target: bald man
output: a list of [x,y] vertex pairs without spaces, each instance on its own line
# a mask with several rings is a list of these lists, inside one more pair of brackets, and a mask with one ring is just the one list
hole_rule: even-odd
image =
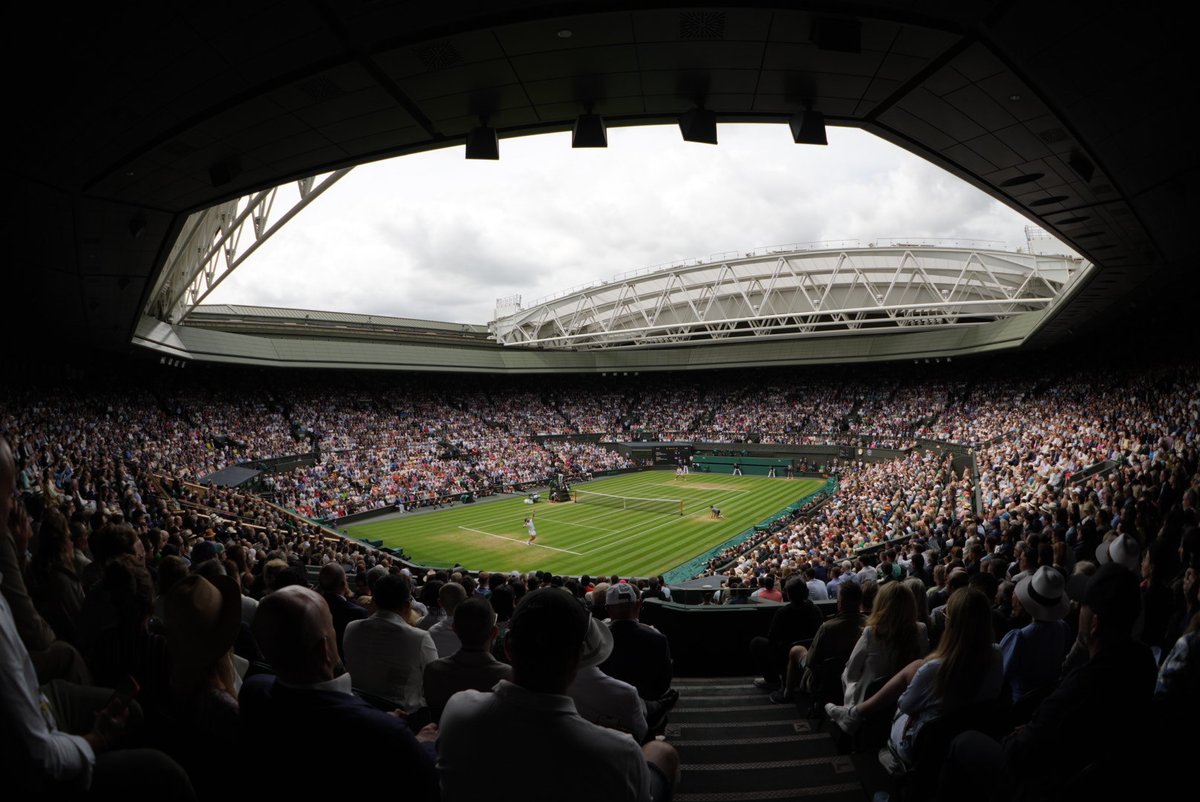
[[[276,675],[257,675],[246,679],[239,696],[243,742],[266,757],[264,774],[256,778],[261,790],[275,796],[343,793],[347,774],[354,766],[383,766],[405,778],[405,790],[417,799],[437,799],[438,790],[434,765],[437,728],[431,724],[414,735],[402,718],[379,710],[352,694],[350,674],[335,675],[338,658],[334,622],[328,606],[319,594],[302,586],[289,586],[268,595],[260,603],[253,626],[255,637]],[[320,765],[296,769],[297,761],[310,754],[320,754]]]

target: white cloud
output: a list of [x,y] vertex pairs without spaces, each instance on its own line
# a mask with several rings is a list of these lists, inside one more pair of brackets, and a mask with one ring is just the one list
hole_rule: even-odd
[[906,237],[996,240],[1013,248],[1023,243],[1024,218],[932,164],[858,129],[830,129],[828,148],[795,146],[783,125],[723,125],[717,147],[682,142],[677,127],[610,128],[608,149],[571,150],[566,133],[502,140],[500,162],[465,161],[460,146],[358,167],[270,240],[208,298],[207,303],[240,303],[380,314],[474,323],[490,320],[495,298],[520,292],[527,304],[538,297],[636,268],[770,245],[828,240]]

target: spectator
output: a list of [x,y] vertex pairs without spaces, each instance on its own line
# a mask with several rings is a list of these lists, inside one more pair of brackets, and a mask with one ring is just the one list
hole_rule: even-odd
[[667,637],[653,627],[643,624],[638,620],[642,604],[633,587],[624,582],[607,588],[606,605],[610,619],[608,626],[611,632],[613,643],[610,656],[598,666],[605,674],[633,685],[643,700],[660,700],[671,692],[672,666],[670,647]]
[[346,642],[346,663],[357,688],[388,700],[411,714],[424,706],[422,679],[426,666],[438,659],[437,650],[430,633],[408,624],[406,620],[411,601],[411,587],[407,577],[397,574],[383,577],[377,581],[374,591],[375,613],[365,620],[354,621],[347,625]]
[[[282,767],[315,749],[329,766],[383,765],[405,778],[406,794],[414,799],[435,800],[438,796],[433,754],[438,728],[431,723],[414,735],[402,719],[374,708],[351,692],[349,675],[334,673],[339,663],[333,619],[321,596],[306,588],[291,585],[267,596],[258,607],[253,631],[276,675],[257,675],[247,678],[239,695],[242,742],[255,744],[256,753],[266,766]],[[256,794],[290,797],[337,795],[343,792],[346,780],[340,771],[255,771],[248,776]]]
[[439,758],[443,797],[449,802],[476,798],[479,777],[504,776],[516,787],[603,788],[611,800],[666,799],[678,773],[678,757],[673,748],[658,740],[640,748],[630,736],[593,725],[578,716],[570,699],[564,695],[578,668],[582,644],[589,630],[589,615],[566,591],[547,587],[528,594],[517,608],[507,640],[515,679],[501,681],[492,694],[466,690],[452,697],[443,714]]
[[1010,689],[1013,703],[1018,704],[1025,698],[1035,701],[1048,690],[1056,680],[1071,640],[1069,628],[1063,620],[1071,605],[1066,593],[1066,581],[1055,568],[1043,566],[1017,584],[1013,597],[1013,606],[1025,610],[1033,620],[1027,626],[1009,631],[1001,640],[1000,649],[1003,661],[1004,678]]
[[344,657],[343,640],[346,628],[350,622],[367,618],[368,614],[365,608],[350,600],[351,593],[344,569],[336,563],[328,563],[321,568],[318,579],[321,594],[329,607],[333,617],[339,654]]
[[445,612],[445,617],[434,624],[428,630],[437,649],[439,657],[447,657],[453,654],[459,649],[461,644],[453,626],[454,615],[457,608],[467,597],[466,589],[458,582],[449,582],[441,586],[438,593],[438,605]]
[[170,684],[172,700],[167,751],[184,766],[201,795],[208,796],[224,785],[225,772],[213,763],[207,752],[211,744],[236,742],[238,735],[238,697],[240,678],[234,667],[233,646],[241,626],[240,593],[235,579],[220,574],[207,578],[193,573],[171,587],[166,604],[166,620],[171,668]]
[[[838,593],[837,614],[821,624],[809,647],[799,645],[793,646],[789,652],[784,687],[770,695],[772,703],[783,703],[794,700],[794,695],[797,685],[810,694],[823,689],[817,688],[818,676],[815,669],[826,661],[839,662],[839,670],[846,663],[861,635],[864,624],[864,618],[861,613],[861,589],[852,581],[840,585]],[[841,696],[840,686],[837,695]]]
[[497,633],[496,616],[487,600],[479,595],[466,600],[455,609],[454,630],[462,645],[452,656],[440,658],[426,665],[423,674],[423,691],[428,707],[435,722],[439,721],[446,703],[453,694],[463,690],[490,691],[501,680],[512,680],[512,669],[491,655],[491,647]]
[[803,570],[802,574],[805,580],[809,590],[809,599],[815,602],[828,600],[830,598],[829,591],[825,583],[817,579],[815,571],[812,567],[808,567]]
[[845,703],[849,707],[864,700],[872,687],[877,687],[904,667],[921,658],[929,649],[928,636],[923,625],[916,621],[916,608],[911,591],[901,583],[892,582],[881,587],[874,607],[858,640],[851,653],[842,678]]
[[789,604],[776,611],[766,637],[757,636],[750,641],[750,648],[752,657],[762,673],[762,677],[754,682],[756,687],[774,691],[780,687],[780,671],[785,668],[790,649],[802,641],[811,641],[822,623],[821,613],[808,598],[808,588],[803,578],[798,576],[790,579],[786,587]]
[[609,657],[613,643],[612,634],[606,625],[589,615],[588,628],[578,669],[565,694],[574,700],[577,712],[582,718],[595,724],[628,733],[640,744],[645,742],[648,731],[644,705],[635,688],[626,682],[610,677],[597,667]]
[[58,637],[78,647],[77,625],[83,609],[84,597],[83,587],[75,571],[74,546],[65,517],[55,507],[45,511],[37,540],[37,547],[29,572],[31,580],[30,591],[38,611]]

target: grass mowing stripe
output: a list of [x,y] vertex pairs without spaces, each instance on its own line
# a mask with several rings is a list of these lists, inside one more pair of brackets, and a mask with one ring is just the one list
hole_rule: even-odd
[[[675,520],[671,520],[659,525],[651,527],[647,529],[641,529],[638,533],[634,535],[629,538],[623,538],[619,540],[611,542],[604,547],[606,548],[612,546],[638,536],[644,535],[646,533],[651,531],[655,531],[664,527],[670,525],[677,523]],[[584,544],[580,544],[580,548],[583,545],[605,539],[603,536],[591,540]],[[719,496],[713,501],[721,501],[725,496]],[[628,531],[635,527],[631,527],[624,531]],[[686,516],[681,516],[686,518]],[[590,554],[591,552],[587,552]]]

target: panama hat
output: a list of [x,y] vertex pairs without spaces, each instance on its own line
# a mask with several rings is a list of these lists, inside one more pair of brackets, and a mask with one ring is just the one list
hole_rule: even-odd
[[1035,621],[1060,621],[1066,614],[1071,603],[1066,593],[1066,580],[1058,570],[1048,566],[1043,566],[1017,583],[1015,590],[1023,609],[1027,610]]
[[1137,541],[1124,533],[1113,538],[1107,538],[1097,546],[1096,557],[1099,565],[1103,565],[1111,561],[1119,564],[1138,575],[1140,569],[1140,547]]

